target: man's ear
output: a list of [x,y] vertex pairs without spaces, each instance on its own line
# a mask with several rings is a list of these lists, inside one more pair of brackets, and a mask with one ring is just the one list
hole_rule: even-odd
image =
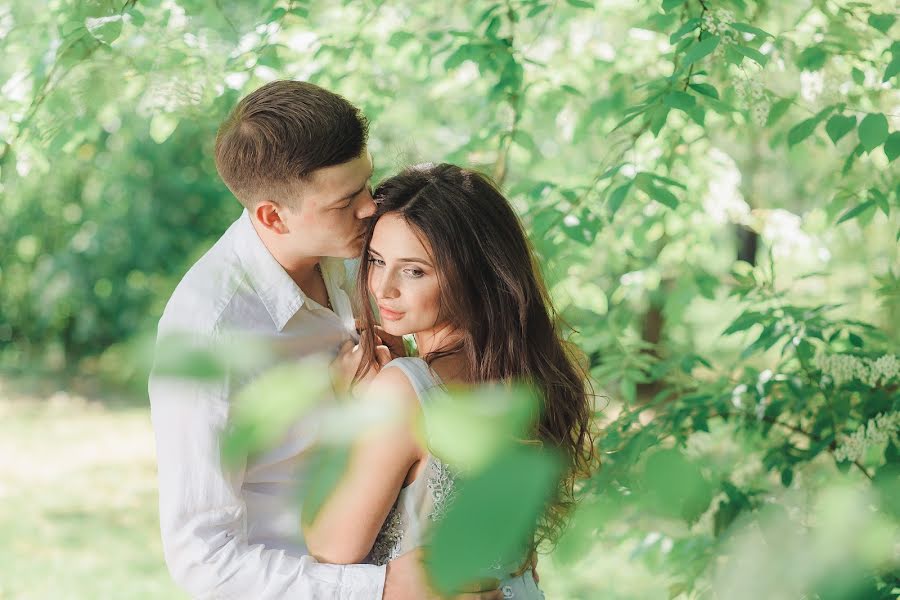
[[265,200],[258,203],[254,210],[254,215],[259,223],[267,229],[277,234],[284,234],[289,232],[288,228],[282,217],[283,207],[274,202]]

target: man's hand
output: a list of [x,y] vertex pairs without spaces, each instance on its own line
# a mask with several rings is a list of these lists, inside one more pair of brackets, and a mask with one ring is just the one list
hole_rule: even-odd
[[[422,563],[421,549],[416,549],[388,563],[383,596],[383,600],[441,600],[442,597],[428,587]],[[502,600],[503,596],[498,587],[500,583],[496,580],[469,587],[469,590],[451,597],[454,600]]]
[[[361,346],[349,340],[342,344],[337,355],[330,365],[332,383],[336,392],[345,393],[349,391],[353,383],[353,379],[358,369],[363,356]],[[368,381],[379,371],[382,366],[391,360],[390,352],[386,346],[378,345],[375,349],[375,353],[377,364],[373,364],[362,381]]]

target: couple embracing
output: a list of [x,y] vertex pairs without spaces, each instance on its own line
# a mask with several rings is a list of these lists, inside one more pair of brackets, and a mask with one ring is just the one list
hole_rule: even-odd
[[[220,449],[234,396],[247,381],[228,377],[190,381],[155,370],[148,383],[157,449],[162,540],[167,564],[176,582],[194,598],[389,600],[434,598],[423,567],[422,543],[447,500],[437,493],[451,473],[411,429],[426,405],[447,400],[446,387],[527,381],[540,393],[540,413],[527,439],[557,450],[566,461],[562,477],[530,545],[515,564],[496,565],[496,579],[459,592],[458,599],[540,598],[533,549],[558,530],[572,504],[576,478],[586,475],[593,461],[590,390],[582,366],[559,333],[553,311],[523,229],[508,201],[486,177],[472,170],[446,164],[413,166],[371,188],[373,161],[368,151],[366,118],[344,98],[309,83],[277,80],[244,97],[220,128],[215,149],[218,173],[246,210],[178,284],[159,322],[159,339],[177,334],[198,344],[214,344],[234,332],[251,334],[275,344],[297,338],[293,360],[312,353],[331,352],[335,387],[368,387],[402,408],[403,419],[356,441],[344,478],[312,519],[303,517],[296,490],[303,487],[318,432],[312,417],[302,417],[274,449],[235,466],[221,462]],[[404,356],[403,335],[415,335],[417,356]]]

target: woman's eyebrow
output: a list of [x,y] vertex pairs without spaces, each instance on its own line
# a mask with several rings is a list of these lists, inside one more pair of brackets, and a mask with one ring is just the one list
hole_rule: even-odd
[[[424,259],[415,257],[409,257],[407,258],[401,258],[396,262],[407,262],[418,263],[424,265],[428,267],[433,267],[430,263]],[[376,255],[380,257],[382,256],[378,251],[370,247],[368,250],[369,253]]]
[[400,262],[408,262],[419,263],[429,267],[432,265],[427,261],[420,258],[411,257],[409,258],[402,258],[397,261]]

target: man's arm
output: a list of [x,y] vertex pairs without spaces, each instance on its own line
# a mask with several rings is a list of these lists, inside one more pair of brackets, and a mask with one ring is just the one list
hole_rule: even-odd
[[246,507],[240,495],[244,468],[225,469],[220,460],[220,441],[228,420],[228,382],[178,379],[153,374],[149,385],[152,419],[156,438],[160,497],[160,516],[163,546],[169,570],[177,583],[195,598],[261,599],[302,598],[353,600],[381,600],[383,591],[385,568],[369,565],[320,565],[311,556],[297,557],[247,541]]

